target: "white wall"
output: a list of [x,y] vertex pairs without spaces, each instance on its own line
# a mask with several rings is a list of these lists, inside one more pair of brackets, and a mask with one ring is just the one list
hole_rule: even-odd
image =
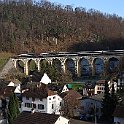
[[99,92],[104,93],[104,90],[105,86],[103,85],[96,85],[95,88],[95,94],[99,94],[96,92],[101,91]]
[[[62,98],[60,96],[56,95],[51,95],[53,96],[48,96],[47,99],[47,113],[48,113],[52,114],[50,113],[60,114],[59,110],[61,109],[60,102],[62,102]],[[53,110],[52,107],[52,103],[53,105]]]
[[60,116],[56,122],[54,123],[57,124],[69,124],[69,119],[63,118],[65,117]]
[[69,90],[65,84],[62,90],[62,92],[64,92],[69,91]]
[[[25,103],[29,103],[36,104],[36,108],[33,109],[36,111],[42,112],[46,113],[47,111],[47,99],[43,99],[41,100],[37,98],[35,98],[35,101],[32,101],[32,98],[29,98],[29,100],[26,99],[26,97],[22,97],[22,101],[23,101],[21,106],[21,110],[24,111],[32,111],[30,110],[34,107],[31,108],[25,107]],[[42,109],[38,109],[38,104],[40,104],[44,105],[44,109],[40,110]]]
[[[33,109],[36,111],[46,113],[53,114],[51,113],[60,114],[59,110],[61,109],[60,102],[62,102],[62,98],[60,96],[56,95],[51,95],[53,96],[49,96],[46,98],[41,100],[37,98],[36,97],[34,102],[32,99],[33,98],[29,98],[27,101],[26,97],[22,97],[22,102],[23,100],[21,107],[21,111],[32,111],[30,110],[34,107],[31,108],[25,107],[25,103],[29,103],[36,104],[36,108]],[[40,104],[44,105],[44,109],[38,109],[38,104]],[[53,103],[53,107],[52,109],[52,105]]]
[[124,118],[114,117],[114,122],[116,122],[118,124],[117,122],[120,122],[120,124],[124,124]]
[[[98,92],[104,93],[104,90],[105,86],[104,85],[106,84],[96,84],[95,89],[95,94],[98,94]],[[114,88],[116,93],[117,91],[117,82],[114,82],[109,81],[108,83],[110,91],[111,93],[112,88],[112,84],[114,83]]]

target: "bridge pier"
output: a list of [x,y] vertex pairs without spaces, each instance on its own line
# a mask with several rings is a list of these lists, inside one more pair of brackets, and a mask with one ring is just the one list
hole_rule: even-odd
[[29,62],[28,64],[29,61],[25,59],[23,62],[24,62],[24,73],[27,75],[29,75]]
[[38,72],[42,71],[41,70],[41,66],[40,63],[41,59],[37,59],[35,60],[34,60],[37,66]]
[[11,60],[13,61],[13,64],[16,69],[17,67],[17,60],[15,59]]
[[77,59],[73,59],[75,66],[75,76],[78,77],[80,76],[79,72],[80,74],[79,69],[79,59],[75,58]]
[[62,59],[60,60],[61,62],[61,68],[64,73],[66,72],[65,62],[66,61]]
[[49,64],[52,65],[52,63],[53,59],[46,59]]

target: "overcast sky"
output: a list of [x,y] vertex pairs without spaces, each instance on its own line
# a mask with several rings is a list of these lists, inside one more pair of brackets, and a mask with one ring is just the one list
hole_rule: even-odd
[[86,8],[86,10],[93,8],[93,9],[101,11],[102,13],[115,14],[124,18],[124,0],[49,0],[49,1],[57,4],[68,5],[72,5],[74,7],[81,7]]

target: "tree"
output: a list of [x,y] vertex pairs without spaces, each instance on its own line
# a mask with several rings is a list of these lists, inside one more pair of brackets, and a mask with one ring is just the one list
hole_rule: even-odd
[[108,83],[109,82],[105,81],[105,89],[104,98],[102,104],[102,108],[103,116],[104,120],[105,120],[111,123],[112,121],[112,115],[114,111],[117,104],[117,98],[115,94],[114,85],[113,83],[112,86],[111,94],[110,95],[109,85],[108,87]]
[[9,124],[12,124],[15,118],[17,118],[17,116],[18,116],[20,112],[19,113],[19,108],[18,97],[17,99],[16,94],[12,93],[9,100],[8,109],[7,111],[8,119]]
[[105,89],[104,96],[102,104],[102,111],[104,120],[109,121],[111,117],[111,96],[109,92],[109,90],[108,81],[105,81]]
[[111,99],[111,104],[112,102],[111,109],[112,107],[111,111],[112,115],[116,107],[118,99],[117,101],[117,97],[115,93],[114,84],[112,84]]

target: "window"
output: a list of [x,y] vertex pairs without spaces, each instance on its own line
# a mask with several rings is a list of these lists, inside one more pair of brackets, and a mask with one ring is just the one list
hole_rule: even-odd
[[48,99],[51,100],[51,98]]
[[25,103],[25,107],[30,108],[32,108],[32,103]]
[[54,108],[54,104],[52,104],[52,110]]
[[36,108],[36,104],[33,104],[33,108]]
[[44,109],[44,105],[40,104],[38,104],[38,109]]
[[55,96],[52,98],[55,99]]
[[60,106],[62,106],[62,103],[60,101]]

